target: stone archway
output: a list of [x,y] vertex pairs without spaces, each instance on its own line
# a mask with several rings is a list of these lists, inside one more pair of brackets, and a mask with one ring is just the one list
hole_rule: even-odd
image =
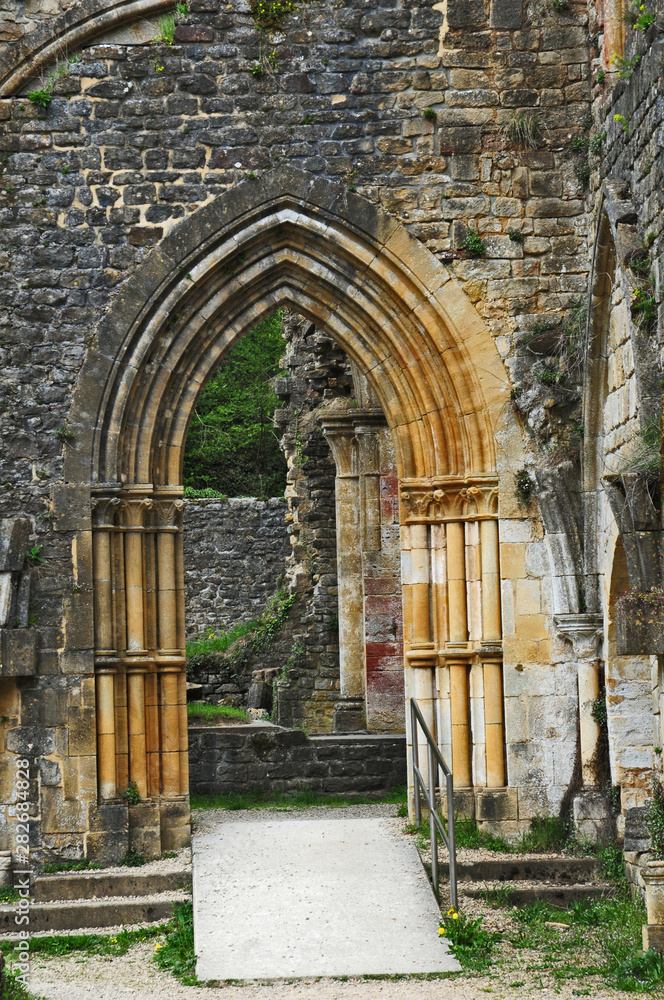
[[[91,492],[92,516],[99,787],[101,799],[111,804],[126,781],[136,781],[142,800],[134,825],[146,850],[182,843],[188,836],[187,767],[180,509],[182,455],[188,424],[199,393],[226,349],[262,316],[287,304],[337,340],[373,387],[395,440],[401,502],[406,694],[418,697],[434,729],[434,668],[441,660],[449,666],[452,753],[458,784],[472,786],[468,677],[470,663],[485,658],[486,744],[492,785],[504,785],[502,687],[496,675],[501,641],[494,429],[507,395],[507,378],[493,341],[473,306],[444,267],[393,219],[344,188],[286,168],[241,184],[174,229],[122,286],[97,331],[75,391],[69,426],[75,434],[65,467],[66,489]],[[473,546],[482,594],[481,625],[473,641],[466,615],[466,544]]]

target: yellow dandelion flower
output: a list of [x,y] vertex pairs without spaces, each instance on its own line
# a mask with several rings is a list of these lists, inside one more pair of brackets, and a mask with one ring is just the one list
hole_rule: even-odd
[[458,913],[454,913],[451,918],[455,920],[458,919]]
[[439,936],[443,936],[445,933],[445,928],[441,926],[440,928],[439,926],[438,932]]

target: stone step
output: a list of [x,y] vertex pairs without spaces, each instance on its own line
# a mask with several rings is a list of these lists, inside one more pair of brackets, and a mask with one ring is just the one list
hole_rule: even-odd
[[[508,886],[500,885],[500,899],[511,906],[523,906],[536,900],[541,900],[559,908],[567,908],[574,901],[599,899],[615,894],[615,886],[610,883],[586,883],[565,885],[560,883],[522,884],[515,882]],[[467,886],[462,883],[459,887],[461,894],[471,898],[492,901],[492,887],[487,885],[480,887],[476,885]]]
[[[583,882],[596,880],[599,870],[599,861],[594,857],[547,858],[523,859],[516,857],[508,860],[497,859],[457,863],[457,877],[459,881],[466,879],[490,882],[536,881],[557,882],[563,884],[578,884]],[[450,873],[447,863],[439,865],[441,873],[446,876]]]
[[106,897],[125,897],[152,896],[159,893],[183,890],[190,891],[192,879],[190,872],[185,870],[166,873],[141,873],[134,870],[126,872],[99,873],[90,871],[49,875],[41,875],[36,878],[33,890],[33,898],[35,902],[49,902],[58,900],[95,899]]
[[[189,897],[182,893],[162,893],[156,896],[144,898],[126,898],[120,897],[87,901],[75,900],[35,903],[29,907],[29,929],[31,933],[64,931],[88,928],[102,928],[120,925],[170,920],[174,903],[186,901]],[[15,922],[16,905],[3,903],[0,907],[0,932],[9,933],[19,930]]]

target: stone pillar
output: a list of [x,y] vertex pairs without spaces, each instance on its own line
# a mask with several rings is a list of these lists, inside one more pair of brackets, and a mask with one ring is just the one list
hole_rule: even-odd
[[99,792],[101,799],[112,799],[116,797],[116,751],[115,728],[115,696],[114,692],[115,676],[115,669],[98,667],[96,671],[97,725],[97,744],[98,760],[97,764]]
[[158,650],[156,659],[159,672],[161,727],[162,734],[161,759],[162,794],[168,796],[186,795],[188,788],[186,692],[184,648],[184,623],[178,585],[181,572],[181,531],[184,502],[180,499],[167,498],[155,502],[157,518],[157,586]]
[[97,771],[99,792],[101,799],[114,799],[117,794],[115,694],[116,676],[119,663],[114,609],[113,572],[113,537],[116,530],[115,515],[125,504],[116,497],[100,497],[93,499],[93,567],[97,734]]
[[595,768],[600,734],[599,726],[592,717],[593,706],[600,693],[599,660],[598,644],[603,632],[603,616],[591,613],[557,614],[554,619],[559,634],[571,642],[577,662],[579,730],[581,766],[583,789],[574,797],[573,810],[575,823],[581,834],[591,837],[594,841],[601,841],[606,834],[606,825],[610,818],[609,810],[604,796],[597,787]]
[[463,788],[472,786],[472,761],[469,692],[469,660],[467,656],[455,656],[455,652],[462,653],[467,649],[468,636],[465,556],[465,527],[463,521],[447,523],[447,553],[448,639],[446,656],[450,677],[451,726],[452,732],[452,765],[455,787]]
[[500,588],[498,522],[492,519],[480,521],[482,628],[482,648],[480,652],[483,668],[486,759],[486,783],[488,788],[499,788],[505,785],[504,715],[503,706],[503,686],[501,652],[502,634]]
[[381,549],[380,459],[380,452],[378,436],[379,429],[385,422],[382,413],[371,423],[355,424],[355,433],[359,448],[360,470],[360,496],[362,516],[362,547],[364,552],[373,552]]
[[365,679],[365,658],[363,594],[362,544],[360,514],[360,494],[353,411],[346,411],[327,413],[321,418],[321,426],[332,452],[336,466],[335,494],[336,514],[338,600],[339,624],[340,699],[334,706],[334,731],[352,731],[366,728]]
[[126,617],[127,712],[128,724],[129,780],[136,783],[141,799],[148,796],[147,772],[146,719],[145,696],[145,677],[148,667],[148,653],[145,640],[145,611],[144,548],[145,516],[154,504],[150,498],[127,499],[124,509],[124,552],[125,574]]

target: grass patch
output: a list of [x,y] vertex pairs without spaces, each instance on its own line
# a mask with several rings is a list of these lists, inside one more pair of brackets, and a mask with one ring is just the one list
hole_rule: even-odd
[[[163,935],[170,925],[165,923],[156,927],[123,930],[114,935],[92,934],[40,936],[33,936],[30,941],[30,954],[58,957],[78,952],[88,955],[122,956],[135,944]],[[15,941],[0,942],[0,950],[10,954],[15,948]]]
[[364,796],[351,797],[340,795],[328,795],[305,789],[288,794],[271,792],[255,789],[242,793],[216,794],[204,795],[192,793],[190,797],[191,808],[204,810],[215,809],[223,809],[231,811],[247,809],[271,809],[275,808],[292,809],[302,809],[314,806],[325,806],[339,808],[360,804],[392,804],[401,805],[407,801],[407,788],[401,787],[390,790],[374,797]]
[[209,628],[207,638],[185,644],[187,659],[213,653],[224,653],[236,642],[243,637],[251,635],[251,646],[254,651],[259,651],[271,643],[288,617],[290,611],[297,598],[297,593],[290,594],[282,588],[269,600],[261,613],[257,618],[244,622],[237,623],[228,630],[220,630],[215,633]]
[[81,860],[46,864],[41,867],[41,874],[53,874],[67,872],[76,872],[94,869],[95,870],[102,869],[103,865],[82,858]]
[[195,974],[196,957],[194,950],[193,921],[193,906],[191,902],[174,905],[174,912],[172,920],[167,927],[166,939],[155,946],[155,960],[160,967],[170,972],[184,985],[198,985],[199,981]]
[[3,1000],[44,1000],[30,991],[24,986],[18,977],[18,974],[13,972],[9,969],[5,969],[4,974],[0,982],[0,995]]
[[[566,910],[558,909],[541,900],[534,901],[514,913],[514,918],[520,926],[510,942],[514,948],[538,952],[537,959],[527,966],[530,973],[547,973],[559,982],[591,976],[600,976],[608,986],[627,992],[651,992],[664,985],[664,958],[656,952],[642,953],[641,928],[646,919],[645,909],[641,903],[633,902],[626,886],[613,896],[596,900],[577,900]],[[546,926],[546,921],[568,923],[569,931]]]
[[475,819],[467,817],[457,817],[455,821],[455,840],[457,848],[480,849],[485,849],[498,852],[509,853],[512,849],[510,844],[505,840],[490,833],[480,830]]
[[202,702],[188,702],[187,709],[188,718],[192,719],[213,720],[220,718],[238,720],[244,722],[250,721],[248,714],[241,709],[230,706],[222,705],[213,705]]
[[11,885],[8,885],[0,887],[0,903],[4,904],[16,902],[20,899],[18,889]]

